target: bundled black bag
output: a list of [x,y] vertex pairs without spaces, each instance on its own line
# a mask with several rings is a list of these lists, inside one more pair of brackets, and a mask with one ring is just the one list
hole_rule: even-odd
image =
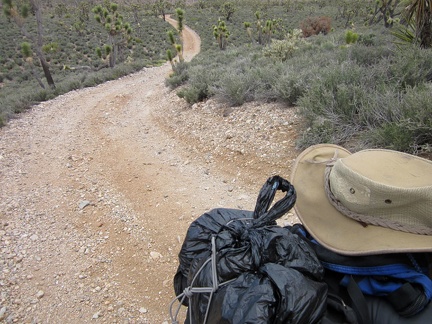
[[[296,198],[295,190],[289,182],[277,175],[268,179],[260,191],[254,211],[219,208],[204,214],[190,225],[179,255],[180,264],[174,279],[174,289],[180,303],[188,307],[188,315],[185,323],[203,324],[216,323],[242,324],[247,323],[316,323],[321,319],[326,307],[327,286],[323,281],[323,268],[310,245],[288,229],[276,225],[275,221],[293,207]],[[270,208],[277,190],[287,192],[285,196]],[[176,323],[175,314],[172,319]]]

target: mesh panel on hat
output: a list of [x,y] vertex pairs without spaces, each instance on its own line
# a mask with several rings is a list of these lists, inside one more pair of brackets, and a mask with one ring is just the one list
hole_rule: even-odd
[[375,217],[385,221],[390,220],[404,225],[426,227],[432,229],[432,186],[427,186],[406,188],[384,184],[377,179],[371,179],[349,168],[342,160],[338,160],[333,167],[330,176],[330,183],[331,191],[343,206],[356,213]]

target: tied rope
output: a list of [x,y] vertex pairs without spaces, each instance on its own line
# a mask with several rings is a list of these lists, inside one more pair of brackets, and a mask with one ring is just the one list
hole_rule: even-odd
[[[209,299],[203,324],[206,324],[211,303],[213,295],[218,289],[220,287],[229,283],[235,279],[230,280],[219,284],[217,279],[216,252],[216,246],[215,235],[212,235],[211,241],[212,249],[212,253],[209,259],[206,260],[197,272],[192,280],[191,285],[184,289],[183,293],[175,297],[171,302],[169,306],[169,311],[171,319],[171,324],[177,324],[179,323],[177,319],[182,304],[185,298],[191,298],[195,294],[206,293],[210,293]],[[209,262],[211,262],[212,287],[192,287],[195,281],[199,274]],[[176,310],[173,316],[173,306],[176,301],[181,298],[180,303]],[[192,318],[192,308],[188,307],[190,318]]]
[[360,223],[365,227],[369,224],[392,229],[395,230],[409,233],[425,235],[432,235],[432,229],[425,227],[417,226],[413,226],[406,224],[401,223],[397,221],[389,219],[385,219],[381,217],[367,215],[355,212],[351,210],[346,207],[336,198],[331,190],[330,183],[330,174],[336,160],[337,151],[336,150],[335,155],[330,161],[319,162],[322,163],[326,162],[325,175],[325,192],[330,203],[342,214]]

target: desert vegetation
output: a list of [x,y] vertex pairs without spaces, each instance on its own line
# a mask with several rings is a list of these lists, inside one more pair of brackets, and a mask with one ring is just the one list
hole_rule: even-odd
[[[222,52],[210,35],[210,31],[204,17],[212,14],[222,16],[218,4],[202,6],[195,5],[187,9],[187,21],[203,38],[203,51],[191,62],[175,71],[167,83],[191,104],[212,97],[222,100],[234,107],[250,101],[283,101],[287,109],[296,108],[303,119],[298,147],[303,148],[313,144],[326,142],[344,145],[354,150],[379,147],[409,152],[415,154],[430,154],[432,139],[432,105],[428,104],[432,98],[432,56],[430,39],[425,41],[431,32],[430,2],[412,1],[347,1],[343,0],[305,1],[267,2],[247,1],[247,5],[238,5],[225,24],[231,34]],[[424,21],[420,24],[416,14],[420,13]]]
[[[72,90],[93,86],[134,72],[146,67],[156,66],[166,62],[166,52],[170,45],[166,35],[173,27],[160,18],[160,8],[154,3],[130,3],[103,1],[77,1],[3,0],[0,15],[1,44],[0,49],[0,125],[4,125],[11,118],[35,104],[55,97]],[[44,61],[52,79],[44,78]],[[39,11],[40,17],[36,16],[35,7]]]
[[[36,0],[22,1],[3,0],[3,11],[13,3],[17,8],[26,3],[30,5],[30,14],[25,20],[25,29],[33,36],[33,41],[26,36],[10,14],[0,16],[0,27],[3,35],[0,48],[0,123],[4,123],[15,114],[28,108],[33,104],[72,90],[95,85],[149,66],[171,61],[173,72],[165,83],[190,104],[213,97],[235,107],[250,101],[280,101],[289,109],[297,109],[303,120],[298,148],[302,148],[315,143],[328,142],[345,145],[353,149],[378,147],[399,150],[417,154],[429,154],[432,149],[432,98],[431,1],[391,0],[248,0],[227,1],[223,0],[171,1],[165,0],[137,1],[110,1],[46,1],[41,8],[44,36],[38,41],[38,21],[35,17]],[[196,31],[201,37],[201,53],[190,62],[174,61],[174,56],[181,54],[181,38],[176,38],[179,32],[163,21],[166,14],[177,15],[179,8],[182,15],[182,22]],[[49,65],[55,87],[41,87],[47,82],[41,77],[43,70],[37,52],[38,43]],[[123,37],[118,43],[113,62],[113,42],[109,43],[108,31],[113,29]],[[117,24],[111,19],[103,24],[103,8],[114,11],[122,17]]]

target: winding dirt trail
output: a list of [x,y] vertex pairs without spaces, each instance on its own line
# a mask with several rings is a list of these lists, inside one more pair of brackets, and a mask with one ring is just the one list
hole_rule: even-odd
[[[172,67],[168,63],[160,67],[145,69],[135,74],[91,88],[75,91],[41,104],[0,130],[0,322],[11,323],[86,323],[94,321],[104,323],[169,323],[168,304],[174,297],[172,282],[178,263],[177,256],[189,223],[207,210],[217,207],[225,207],[253,209],[259,186],[248,189],[242,181],[234,182],[229,174],[221,170],[216,172],[200,159],[196,159],[196,152],[184,149],[179,140],[171,137],[158,126],[163,119],[159,113],[180,104],[163,85]],[[199,37],[187,27],[184,36],[185,59],[189,60],[199,52]],[[268,173],[261,169],[259,183],[265,181]]]

